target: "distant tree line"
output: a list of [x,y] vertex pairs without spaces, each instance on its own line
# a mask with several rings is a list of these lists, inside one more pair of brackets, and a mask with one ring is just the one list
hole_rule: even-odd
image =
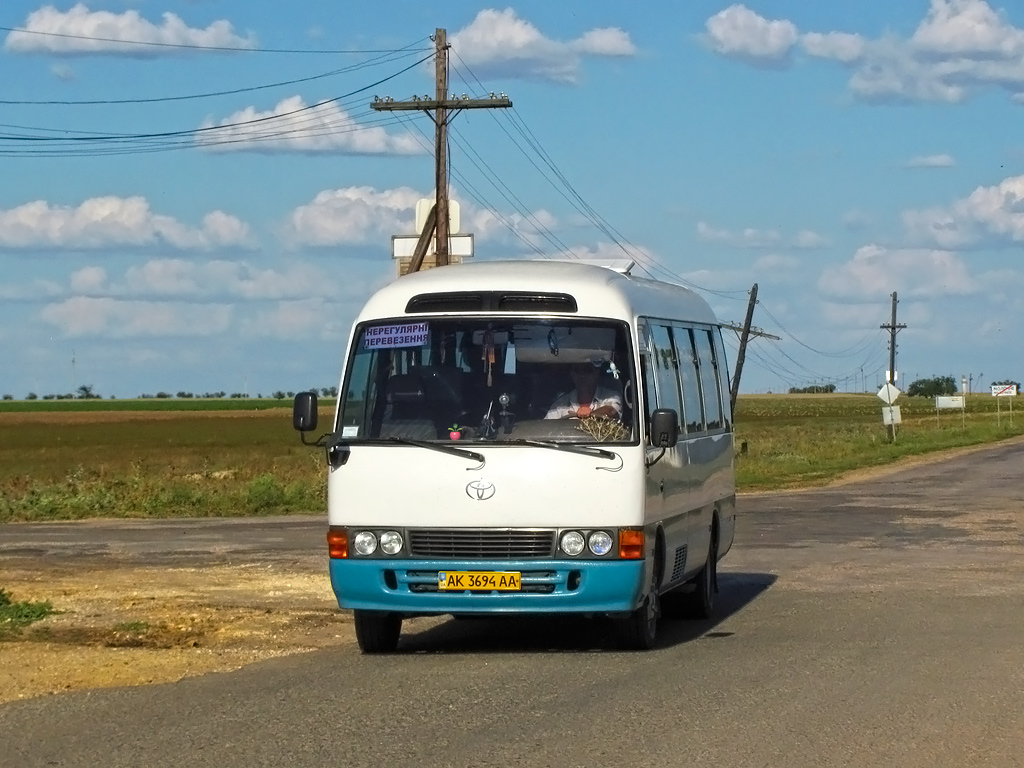
[[[214,399],[226,398],[233,399],[244,399],[252,397],[247,393],[236,392],[229,395],[224,391],[207,392],[200,394],[184,391],[179,391],[173,395],[164,391],[159,391],[154,394],[144,393],[139,395],[137,399],[191,399],[195,398]],[[81,385],[74,393],[54,394],[45,394],[41,396],[34,392],[29,392],[24,399],[28,401],[45,400],[86,400],[103,399],[102,395],[95,392],[93,385]],[[338,387],[328,387],[318,388],[314,387],[307,391],[319,392],[322,397],[337,397]],[[275,399],[294,398],[295,392],[276,391],[270,396]],[[15,399],[12,394],[2,394],[2,400],[11,401]],[[253,396],[258,399],[264,398],[260,392]],[[108,399],[117,399],[115,395],[110,395]]]
[[[909,385],[906,392],[908,396],[932,397],[953,395],[958,391],[956,379],[950,375],[919,379]],[[1007,379],[1000,381],[993,381],[992,386],[1016,385],[1018,395],[1021,391],[1020,383],[1012,380]]]
[[948,375],[928,378],[917,379],[908,386],[906,394],[913,397],[927,397],[946,396],[955,394],[958,390],[956,381],[954,377]]
[[802,388],[792,387],[787,391],[791,394],[830,394],[836,391],[836,384],[827,384],[825,385],[814,385]]

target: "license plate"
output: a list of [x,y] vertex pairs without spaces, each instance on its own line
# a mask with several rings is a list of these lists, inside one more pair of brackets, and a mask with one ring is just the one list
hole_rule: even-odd
[[494,590],[503,591],[521,591],[521,574],[517,572],[495,572],[461,571],[452,572],[442,571],[438,573],[438,589],[444,591],[490,591]]

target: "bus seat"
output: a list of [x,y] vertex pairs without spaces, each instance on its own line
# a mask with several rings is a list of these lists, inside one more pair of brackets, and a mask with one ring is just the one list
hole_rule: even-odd
[[436,425],[430,416],[423,383],[419,377],[413,374],[402,374],[391,377],[386,386],[387,411],[381,425],[380,438],[401,437],[411,439],[436,439],[438,434]]
[[416,369],[423,382],[425,394],[426,412],[433,420],[439,434],[444,436],[449,428],[466,419],[469,411],[465,396],[465,372],[458,368],[435,366],[423,366]]

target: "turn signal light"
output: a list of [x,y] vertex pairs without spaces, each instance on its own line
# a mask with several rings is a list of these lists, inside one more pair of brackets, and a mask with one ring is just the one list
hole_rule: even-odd
[[619,529],[619,558],[624,559],[644,559],[644,552],[645,537],[643,529],[629,529]]
[[343,559],[348,558],[348,539],[347,530],[343,528],[329,528],[327,535],[327,540],[329,552],[330,559]]

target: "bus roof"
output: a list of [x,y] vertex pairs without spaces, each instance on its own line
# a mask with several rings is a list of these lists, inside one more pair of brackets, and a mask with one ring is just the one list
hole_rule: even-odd
[[[605,317],[632,321],[638,316],[681,320],[714,325],[718,322],[706,301],[691,290],[674,284],[632,276],[610,268],[570,261],[540,260],[510,260],[473,262],[435,268],[400,277],[374,294],[359,313],[358,321],[406,315],[410,300],[425,294],[444,294],[478,292],[502,292],[568,294],[576,300],[577,312],[542,311],[538,314],[566,314],[587,317]],[[415,311],[408,314],[453,314],[445,311],[434,313]]]

